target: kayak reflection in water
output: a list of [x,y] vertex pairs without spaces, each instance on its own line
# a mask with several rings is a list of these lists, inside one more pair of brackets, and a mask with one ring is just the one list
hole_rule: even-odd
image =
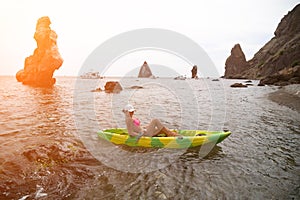
[[137,118],[133,118],[134,113],[135,109],[131,104],[129,104],[125,106],[125,107],[122,111],[124,112],[125,116],[125,120],[129,136],[137,136],[138,139],[142,136],[146,136],[151,137],[156,136],[160,134],[164,134],[167,136],[177,136],[181,138],[183,137],[179,134],[170,130],[166,127],[157,119],[153,119],[150,123],[149,125],[144,128],[141,127],[140,122]]

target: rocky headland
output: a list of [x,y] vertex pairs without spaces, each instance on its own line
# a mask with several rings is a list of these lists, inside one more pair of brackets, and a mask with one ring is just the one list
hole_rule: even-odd
[[255,54],[253,58],[247,61],[243,52],[239,44],[236,44],[231,51],[231,55],[227,59],[225,65],[225,71],[224,78],[243,79],[260,79],[260,85],[279,85],[300,84],[300,3],[293,10],[283,17],[274,33],[274,37],[268,42]]
[[59,69],[63,62],[63,60],[58,50],[57,44],[56,42],[57,38],[57,34],[49,27],[51,23],[49,17],[46,16],[39,18],[36,27],[36,31],[34,35],[34,39],[35,39],[37,43],[37,47],[34,51],[33,55],[30,56],[25,59],[24,67],[25,68],[17,72],[16,77],[17,81],[21,82],[24,84],[34,86],[48,87],[54,85],[56,81],[53,77],[53,74],[55,70]]

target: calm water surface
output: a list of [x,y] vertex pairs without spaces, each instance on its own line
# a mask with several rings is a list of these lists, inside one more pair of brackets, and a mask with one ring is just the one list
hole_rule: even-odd
[[[171,79],[130,79],[120,80],[124,89],[120,94],[109,94],[102,92],[90,92],[97,87],[102,87],[107,80],[90,80],[62,77],[57,78],[57,84],[52,88],[34,88],[17,83],[14,77],[0,77],[0,199],[300,199],[300,153],[299,149],[300,129],[300,113],[287,107],[276,104],[267,98],[268,94],[275,91],[278,87],[267,87],[229,88],[234,80],[213,81],[209,79],[178,81]],[[231,130],[232,135],[218,145],[185,150],[175,150],[131,148],[120,146],[114,146],[98,138],[96,132],[101,128],[124,127],[124,121],[121,109],[128,101],[137,107],[136,115],[145,125],[153,118],[160,118],[169,128],[188,129]],[[142,86],[142,89],[132,89],[131,86]]]

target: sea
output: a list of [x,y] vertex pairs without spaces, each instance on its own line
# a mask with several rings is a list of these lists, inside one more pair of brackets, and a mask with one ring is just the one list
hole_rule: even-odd
[[[56,77],[56,84],[50,88],[40,88],[23,85],[12,76],[0,76],[0,199],[17,199],[21,200],[34,199],[300,199],[300,112],[292,107],[272,101],[269,96],[279,90],[279,86],[257,86],[258,81],[214,79],[208,78],[177,80],[170,78],[121,78],[83,79],[76,77]],[[230,130],[232,134],[219,144],[213,144],[187,149],[168,149],[133,147],[112,144],[98,137],[97,132],[104,129],[125,127],[123,108],[128,102],[136,108],[135,117],[140,119],[142,125],[147,125],[153,118],[157,118],[169,129],[213,130],[217,131]],[[118,93],[110,93],[94,90],[98,88],[103,89],[106,81],[118,81],[124,89]],[[248,88],[233,88],[229,86],[236,82],[248,84]]]

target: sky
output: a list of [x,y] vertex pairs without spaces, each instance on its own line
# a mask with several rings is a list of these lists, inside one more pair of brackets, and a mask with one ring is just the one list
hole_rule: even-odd
[[[172,0],[155,0],[147,1],[135,0],[119,1],[113,0],[107,1],[95,0],[0,0],[0,25],[1,29],[0,46],[0,75],[15,75],[18,70],[23,69],[25,58],[31,55],[36,47],[36,43],[33,37],[37,20],[43,16],[49,16],[52,23],[50,28],[58,34],[57,45],[64,62],[60,69],[55,72],[55,76],[77,76],[83,64],[90,54],[100,45],[111,38],[122,33],[136,29],[149,28],[167,29],[184,35],[198,44],[207,54],[213,62],[220,75],[224,74],[225,61],[230,54],[231,49],[235,44],[240,43],[248,61],[267,42],[274,36],[274,32],[281,19],[300,2],[295,0],[235,0],[211,0],[207,1],[197,0],[176,1]],[[141,66],[145,59],[150,65],[170,65],[183,75],[189,75],[191,68],[187,63],[167,53],[163,53],[147,51],[142,51],[123,56],[106,71],[107,75],[121,75],[122,70],[127,69],[131,66]],[[89,69],[94,72],[98,69]]]

